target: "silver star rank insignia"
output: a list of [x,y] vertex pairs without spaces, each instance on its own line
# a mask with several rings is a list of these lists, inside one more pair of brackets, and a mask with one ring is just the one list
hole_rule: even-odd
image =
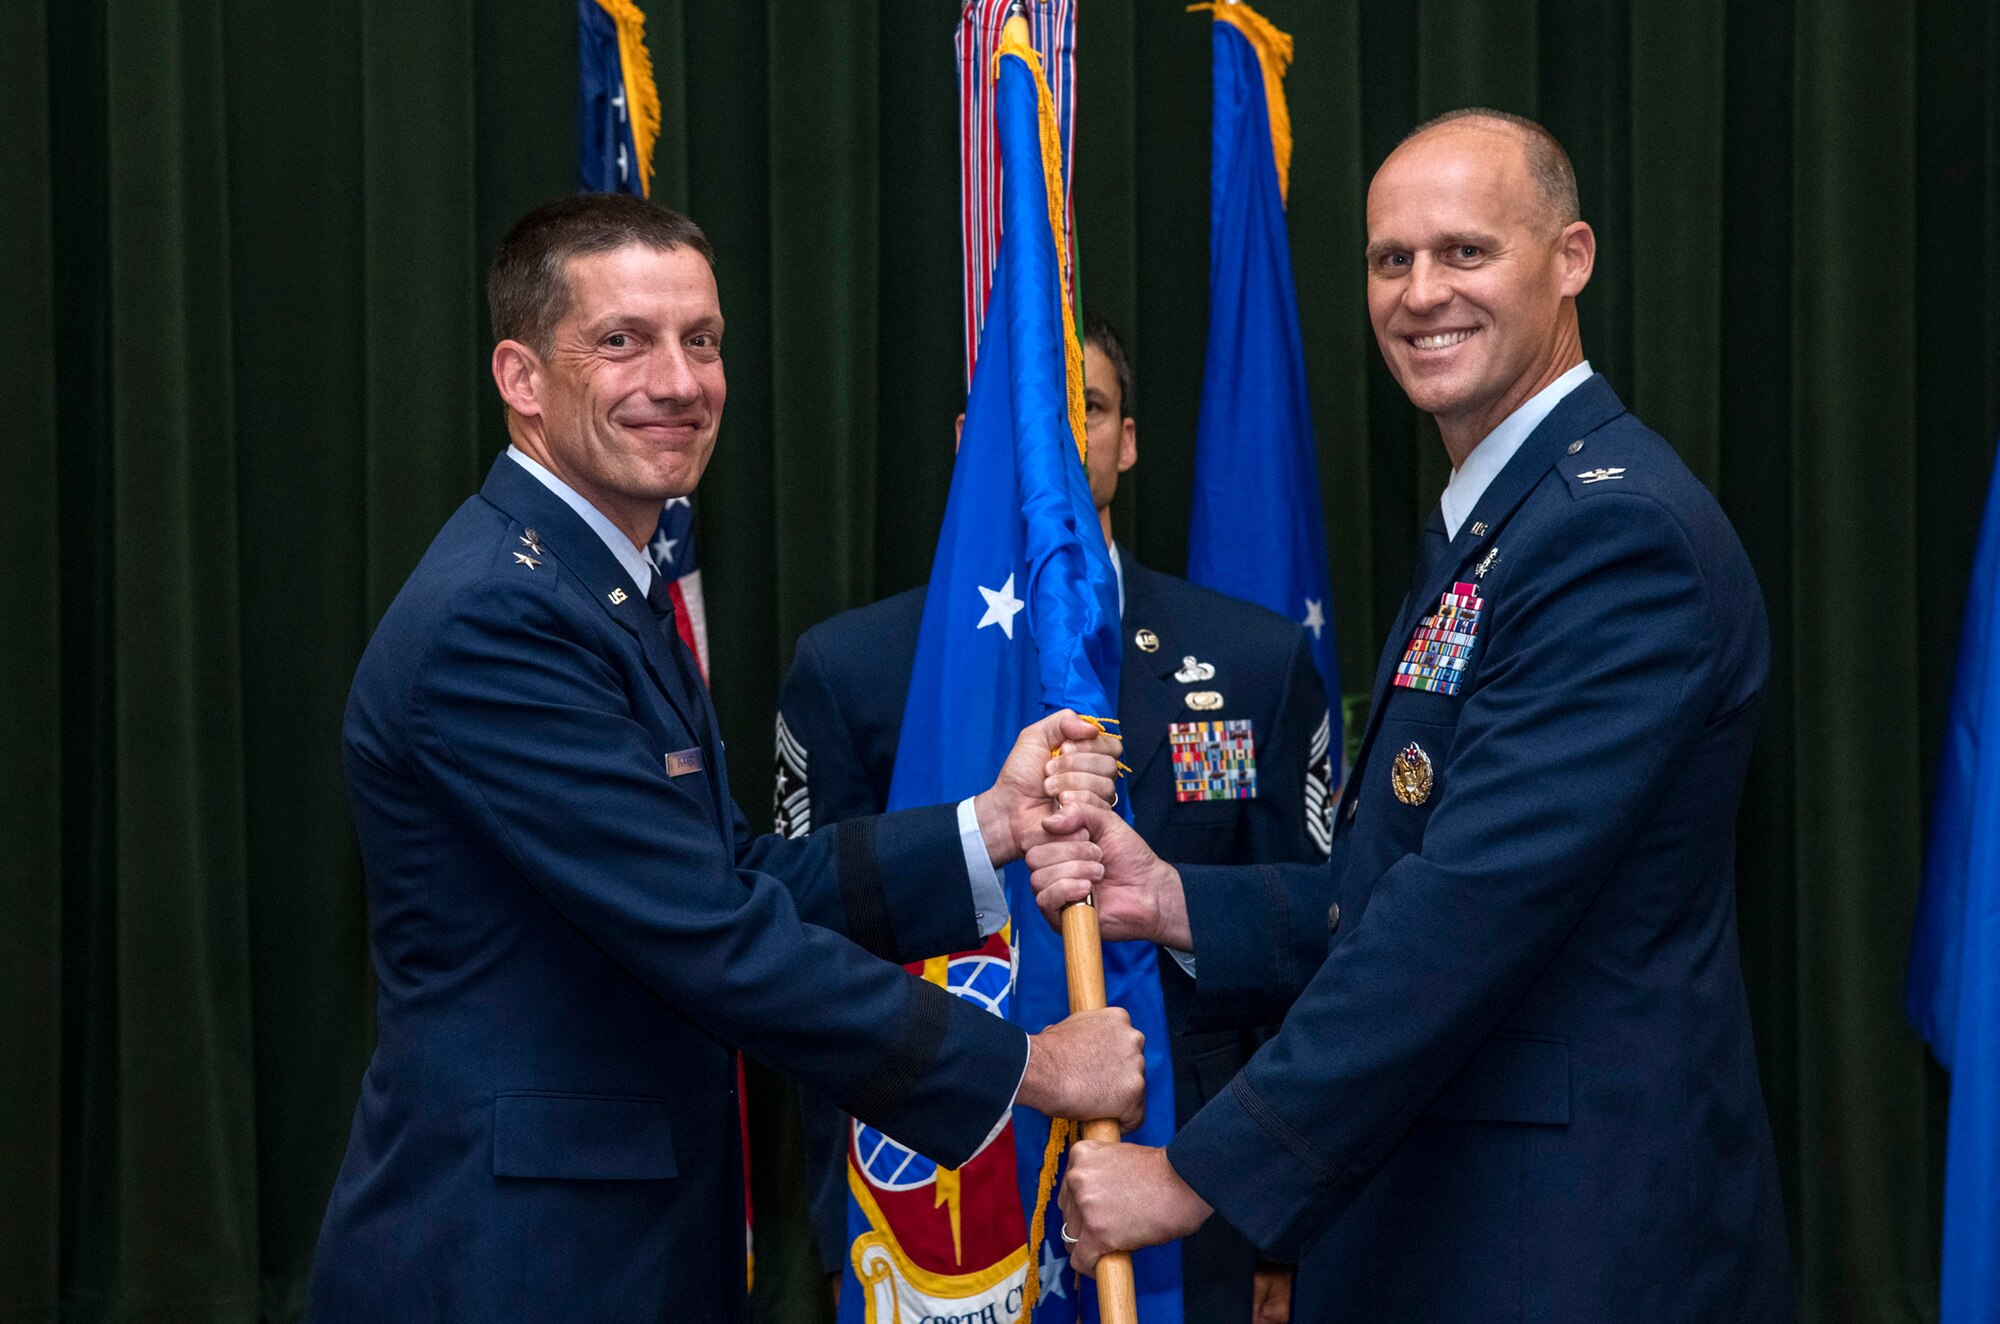
[[517,552],[513,554],[516,562],[526,566],[531,570],[538,567],[540,562],[526,553]]

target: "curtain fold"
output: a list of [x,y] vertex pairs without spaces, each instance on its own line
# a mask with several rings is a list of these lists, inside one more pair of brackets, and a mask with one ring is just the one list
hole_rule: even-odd
[[[63,824],[63,706],[56,369],[46,347],[54,342],[51,140],[40,132],[0,134],[0,198],[13,200],[0,209],[0,305],[13,352],[0,355],[0,398],[12,404],[14,442],[0,446],[0,490],[14,494],[11,571],[0,579],[0,675],[7,677],[7,697],[0,705],[0,767],[33,771],[7,777],[0,799],[0,839],[6,854],[7,912],[0,924],[0,971],[11,994],[0,1007],[0,1058],[10,1063],[0,1095],[0,1170],[12,1194],[15,1246],[0,1257],[0,1314],[10,1307],[47,1315],[57,1300],[61,1235]],[[50,118],[46,0],[28,0],[0,11],[0,121],[39,127]]]
[[[15,500],[0,583],[0,831],[11,885],[0,935],[0,1148],[9,1212],[0,1246],[0,1319],[293,1320],[373,1032],[365,896],[339,769],[339,717],[367,633],[435,532],[505,442],[487,373],[482,268],[502,229],[531,204],[574,187],[574,12],[550,0],[288,9],[254,0],[21,0],[0,12],[0,331],[0,395],[15,411],[0,484]],[[2000,20],[1983,0],[1779,0],[1748,7],[1711,0],[1267,0],[1263,10],[1299,43],[1287,87],[1297,137],[1289,221],[1314,400],[1344,674],[1368,676],[1447,466],[1435,434],[1382,369],[1364,314],[1364,190],[1378,162],[1420,118],[1470,102],[1536,115],[1570,147],[1601,254],[1580,313],[1586,353],[1722,499],[1758,568],[1773,626],[1773,674],[1739,830],[1741,946],[1809,1321],[1934,1319],[1945,1084],[1900,1018],[1900,983],[1942,714],[2000,398]],[[650,0],[648,33],[666,108],[654,195],[695,215],[716,241],[732,395],[701,505],[716,691],[740,802],[763,819],[775,692],[797,633],[823,615],[923,582],[950,475],[952,417],[963,407],[953,6],[928,0],[700,6]],[[1114,525],[1149,565],[1182,569],[1206,314],[1209,19],[1130,0],[1094,0],[1080,9],[1076,197],[1083,295],[1125,329],[1137,372],[1140,466],[1124,481]],[[761,1318],[826,1317],[796,1198],[797,1144],[780,1077],[753,1075]]]

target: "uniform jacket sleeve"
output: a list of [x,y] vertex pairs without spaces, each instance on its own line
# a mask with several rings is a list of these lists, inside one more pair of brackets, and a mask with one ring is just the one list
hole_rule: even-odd
[[[551,908],[670,1005],[711,1033],[814,1086],[943,1164],[967,1159],[1011,1100],[1026,1053],[1021,1032],[869,955],[836,931],[808,922],[772,868],[792,876],[814,917],[834,921],[865,893],[884,912],[882,878],[900,871],[965,875],[950,807],[898,815],[798,842],[744,844],[720,826],[706,773],[667,777],[656,737],[633,716],[630,697],[599,632],[616,627],[590,620],[557,596],[552,579],[543,591],[489,581],[467,592],[440,626],[415,674],[409,707],[418,773],[450,811],[464,816]],[[933,954],[975,935],[968,899],[962,924],[937,924]],[[871,937],[894,931],[885,919]],[[870,928],[849,912],[849,927]]]
[[[781,686],[776,738],[781,792],[775,815],[780,832],[826,830],[879,812],[876,794],[863,766],[841,704],[811,633],[800,637],[795,659]],[[839,1272],[848,1254],[846,1155],[848,1117],[835,1103],[817,1090],[801,1089],[800,1105],[806,1145],[806,1183],[815,1245],[825,1273]]]
[[[1324,898],[1297,869],[1188,878],[1201,978],[1233,980],[1243,996],[1279,999],[1293,981],[1306,980],[1279,1033],[1173,1141],[1169,1157],[1185,1179],[1266,1253],[1291,1256],[1342,1209],[1502,1019],[1573,929],[1639,826],[1673,763],[1699,734],[1720,689],[1714,662],[1721,634],[1689,537],[1668,509],[1636,491],[1579,499],[1510,578],[1508,612],[1496,617],[1476,684],[1459,713],[1419,851],[1400,857],[1375,884],[1362,920],[1345,926],[1315,969],[1303,934]],[[1264,941],[1262,986],[1249,968],[1249,942],[1227,940],[1231,929]],[[1225,890],[1238,913],[1213,904]],[[1361,794],[1388,794],[1387,787],[1362,784]]]

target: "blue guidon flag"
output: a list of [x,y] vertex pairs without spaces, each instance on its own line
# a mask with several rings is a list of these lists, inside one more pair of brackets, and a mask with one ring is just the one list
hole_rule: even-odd
[[1973,568],[1944,740],[1922,888],[1909,959],[1906,1006],[1909,1019],[1951,1075],[1944,1196],[1939,1324],[1989,1324],[2000,1317],[2000,611],[2000,469],[1995,469]]
[[[957,801],[989,784],[1023,726],[1060,707],[1102,717],[1115,712],[1121,647],[1116,582],[1082,464],[1082,363],[1060,240],[1064,213],[1059,167],[1041,148],[1056,141],[1056,118],[1039,56],[1021,28],[998,43],[996,104],[1002,187],[1002,225],[967,412],[925,604],[888,807]],[[952,1319],[1065,1324],[1096,1319],[1095,1285],[1071,1272],[1053,1203],[1040,1239],[1028,1242],[1050,1123],[1032,1110],[1019,1108],[959,1170],[941,1169],[863,1122],[851,1126],[848,1177],[850,1250],[839,1309],[840,1324]],[[1003,877],[1014,924],[974,950],[911,966],[912,971],[1034,1033],[1069,1014],[1062,941],[1037,912],[1025,869],[1017,863]],[[1103,954],[1107,995],[1146,1036],[1147,1114],[1134,1142],[1159,1145],[1172,1137],[1174,1102],[1155,947],[1148,943],[1106,943]],[[1141,1318],[1148,1324],[1180,1324],[1180,1247],[1170,1244],[1133,1255]]]
[[1314,736],[1307,790],[1309,828],[1323,853],[1331,848],[1332,807],[1338,797],[1344,741],[1330,714],[1340,712],[1337,649],[1304,352],[1290,261],[1285,208],[1293,141],[1282,81],[1293,52],[1292,39],[1245,3],[1191,5],[1213,12],[1210,321],[1197,441],[1188,576],[1191,581],[1267,607],[1304,625],[1332,709]]

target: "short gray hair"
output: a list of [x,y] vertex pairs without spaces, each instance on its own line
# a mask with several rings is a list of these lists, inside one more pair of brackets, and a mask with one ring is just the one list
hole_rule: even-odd
[[1560,227],[1581,219],[1579,197],[1574,171],[1569,157],[1559,140],[1543,125],[1525,116],[1488,107],[1467,107],[1446,112],[1421,123],[1401,140],[1405,143],[1433,129],[1461,120],[1482,120],[1510,127],[1518,131],[1525,154],[1527,167],[1542,202]]

